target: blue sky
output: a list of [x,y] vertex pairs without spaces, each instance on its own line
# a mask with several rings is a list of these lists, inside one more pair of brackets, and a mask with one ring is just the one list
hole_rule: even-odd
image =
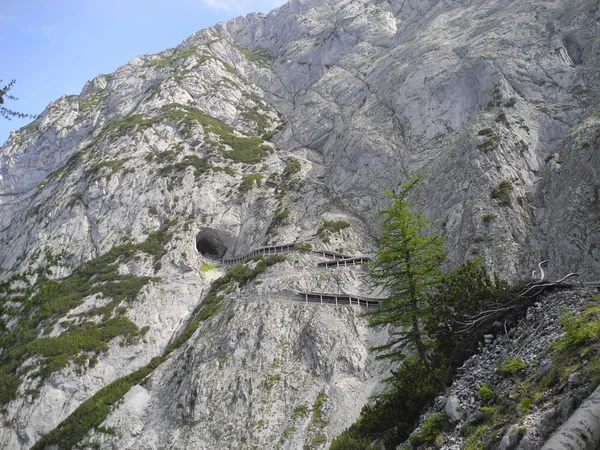
[[[19,101],[7,101],[4,106],[25,113],[40,114],[50,102],[65,94],[79,94],[86,81],[101,73],[110,73],[137,55],[152,54],[177,45],[194,32],[251,12],[267,12],[284,4],[285,0],[0,0],[0,78],[3,86],[13,78],[17,81],[10,93],[19,98]],[[32,119],[14,119],[10,121],[0,118],[0,145],[7,141],[11,129],[19,129]]]

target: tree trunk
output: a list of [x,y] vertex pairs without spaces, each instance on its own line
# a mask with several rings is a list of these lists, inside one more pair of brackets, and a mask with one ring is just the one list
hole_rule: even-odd
[[544,445],[541,450],[593,450],[599,448],[600,440],[600,387],[598,387],[584,402],[575,412],[550,438]]

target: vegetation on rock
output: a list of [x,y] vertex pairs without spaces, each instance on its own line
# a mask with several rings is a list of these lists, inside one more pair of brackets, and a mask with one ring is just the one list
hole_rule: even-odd
[[[113,312],[116,306],[125,301],[131,301],[152,278],[119,274],[119,266],[128,262],[140,251],[154,257],[156,269],[160,264],[160,260],[165,253],[164,245],[172,238],[168,230],[176,222],[171,222],[150,235],[141,244],[125,244],[113,247],[109,252],[80,266],[72,275],[60,280],[49,280],[40,272],[36,286],[25,291],[20,298],[21,307],[12,314],[20,319],[11,331],[5,330],[0,339],[0,347],[3,351],[0,356],[0,405],[4,405],[16,397],[24,374],[29,372],[30,377],[46,377],[74,362],[81,368],[94,363],[96,355],[107,350],[107,344],[115,337],[122,336],[125,342],[130,342],[141,335],[136,325],[124,316]],[[105,308],[95,311],[102,316],[99,322],[84,320],[78,323],[64,322],[60,325],[66,329],[56,337],[40,337],[40,328],[51,330],[60,318],[82,303],[85,298],[95,294],[112,299]],[[35,356],[39,358],[40,369],[32,373],[32,367],[23,365],[27,359]],[[5,297],[11,293],[9,280],[0,291]]]
[[[382,234],[378,256],[370,271],[371,278],[386,288],[387,298],[376,312],[368,314],[371,325],[395,325],[396,331],[388,344],[374,349],[381,353],[379,357],[390,358],[399,365],[387,380],[388,390],[376,397],[374,403],[365,405],[357,422],[334,440],[331,450],[339,450],[348,448],[369,449],[371,441],[378,440],[387,448],[395,448],[400,443],[406,440],[417,424],[421,413],[452,380],[455,371],[467,357],[470,350],[476,345],[477,337],[467,333],[461,333],[457,325],[485,308],[506,291],[507,285],[496,276],[492,279],[478,261],[470,261],[444,274],[441,266],[444,261],[443,243],[420,212],[413,211],[416,205],[407,198],[420,179],[413,179],[402,186],[400,194],[386,194],[394,200],[393,205],[380,213]],[[420,442],[431,442],[436,440],[443,423],[436,415],[412,440]],[[407,357],[406,350],[415,352]]]
[[134,385],[142,383],[170,354],[186,342],[198,328],[201,322],[205,321],[214,315],[224,297],[222,292],[234,284],[241,286],[248,283],[273,265],[286,260],[286,255],[276,255],[259,260],[253,268],[246,264],[234,267],[223,276],[213,282],[208,294],[193,312],[185,330],[168,346],[160,357],[155,357],[145,366],[128,375],[117,380],[103,388],[83,403],[51,432],[38,441],[31,449],[36,450],[41,450],[50,446],[57,446],[63,449],[72,449],[91,429],[100,427],[102,423],[111,411],[113,407]]

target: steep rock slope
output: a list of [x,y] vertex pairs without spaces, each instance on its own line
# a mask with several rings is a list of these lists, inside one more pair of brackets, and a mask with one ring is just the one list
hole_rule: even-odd
[[[510,279],[527,275],[532,263],[549,256],[556,274],[576,270],[589,280],[598,275],[598,95],[600,10],[594,1],[502,2],[294,0],[268,15],[252,15],[196,33],[178,47],[153,56],[139,56],[113,73],[90,81],[79,96],[65,96],[49,106],[40,119],[13,134],[0,152],[0,251],[3,334],[8,344],[21,337],[19,323],[31,331],[10,377],[22,380],[15,392],[5,393],[0,441],[6,448],[28,448],[102,387],[148,363],[180,334],[215,278],[200,271],[196,243],[204,243],[215,257],[237,257],[263,245],[310,241],[317,247],[369,254],[376,246],[371,218],[383,205],[382,191],[421,171],[426,180],[418,199],[445,236],[453,263],[475,255]],[[287,289],[370,294],[372,290],[354,270],[339,272],[316,269],[312,260],[301,257],[295,270],[280,264],[270,269],[271,282],[247,287],[261,297],[225,305],[159,368],[144,388],[134,388],[107,422],[118,435],[87,437],[106,446],[140,448],[160,442],[184,448],[188,442],[214,449],[273,445],[273,435],[286,447],[321,446],[353,421],[384,370],[374,366],[365,351],[377,337],[357,314],[327,306],[280,304],[277,293]],[[43,349],[44,340],[89,331],[91,321],[104,330],[124,317],[136,327],[107,336],[90,351],[77,347],[58,364]],[[325,220],[345,219],[352,226],[332,235],[315,233]],[[315,400],[322,391],[326,397],[322,427],[311,426]],[[55,287],[72,302],[44,312]],[[234,411],[244,411],[247,417],[226,427],[222,422]],[[292,421],[296,405],[305,405],[311,413]],[[85,281],[86,289],[75,289],[65,276]],[[288,372],[273,368],[276,357],[293,369]],[[325,349],[338,337],[349,345]],[[211,417],[202,409],[205,404],[218,409]],[[47,372],[35,375],[34,366],[42,364]],[[32,303],[22,298],[41,292]],[[248,322],[256,326],[240,337]],[[289,340],[289,352],[277,347]],[[227,335],[227,345],[214,339]]]

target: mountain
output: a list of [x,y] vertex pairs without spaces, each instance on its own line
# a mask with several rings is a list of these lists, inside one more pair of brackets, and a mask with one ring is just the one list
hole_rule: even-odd
[[[79,96],[65,96],[50,105],[35,122],[12,134],[0,151],[0,332],[1,448],[20,449],[80,441],[83,448],[322,448],[355,421],[369,396],[380,391],[390,365],[375,360],[368,348],[386,342],[391,330],[368,328],[361,304],[343,308],[311,303],[297,293],[343,294],[356,300],[382,295],[364,276],[362,266],[322,268],[317,265],[343,256],[373,256],[378,244],[374,215],[387,205],[384,193],[418,172],[425,180],[414,197],[445,239],[451,267],[475,256],[510,281],[528,278],[540,260],[551,260],[546,276],[556,279],[571,271],[592,282],[600,276],[600,161],[600,8],[596,1],[293,0],[267,15],[251,14],[194,34],[175,49],[135,58],[115,72],[89,81]],[[102,427],[88,427],[96,418],[83,405],[107,404]],[[245,262],[247,254],[255,259],[228,272],[229,263]],[[88,426],[82,438],[74,422]],[[56,427],[71,416],[70,426]]]

